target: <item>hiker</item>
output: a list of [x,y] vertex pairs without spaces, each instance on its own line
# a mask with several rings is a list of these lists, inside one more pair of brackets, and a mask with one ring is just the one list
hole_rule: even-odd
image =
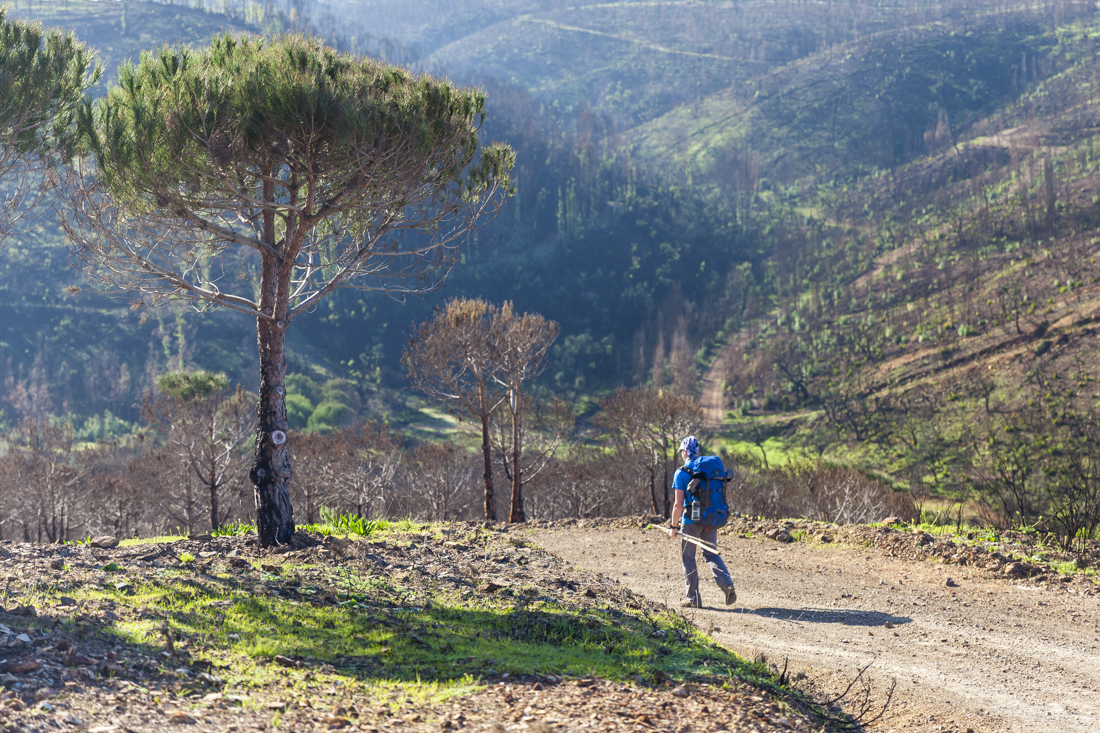
[[[695,436],[689,436],[680,441],[679,452],[685,464],[674,475],[675,499],[670,537],[678,538],[677,526],[683,535],[695,538],[713,546],[717,547],[717,529],[726,524],[729,514],[724,488],[730,477],[718,456],[700,456],[701,448]],[[681,540],[682,564],[685,576],[686,598],[680,603],[682,607],[700,608],[702,604],[700,596],[695,544]],[[703,549],[703,556],[724,596],[726,605],[732,605],[736,600],[735,587],[723,560],[717,553]],[[698,508],[697,520],[692,519],[692,503],[701,501],[706,508]]]

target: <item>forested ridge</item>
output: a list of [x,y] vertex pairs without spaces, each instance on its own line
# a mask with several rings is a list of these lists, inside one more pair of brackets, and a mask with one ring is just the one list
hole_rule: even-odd
[[[586,425],[617,386],[646,386],[694,397],[706,369],[722,369],[724,424],[714,429],[716,444],[763,461],[822,456],[884,473],[897,485],[961,498],[979,487],[992,513],[1037,517],[1056,509],[1058,490],[1024,502],[1005,475],[1092,475],[1090,466],[1059,463],[1070,445],[1086,445],[1095,427],[1091,391],[1097,373],[1091,345],[1100,214],[1097,147],[1096,9],[1081,3],[742,3],[570,5],[549,2],[419,3],[224,3],[221,15],[179,5],[129,2],[109,5],[74,1],[62,3],[14,2],[12,14],[70,25],[110,63],[166,42],[206,43],[214,28],[314,32],[342,50],[373,54],[487,89],[489,103],[482,141],[505,141],[516,149],[515,196],[469,240],[443,288],[421,299],[338,290],[287,336],[296,429],[331,428],[356,416],[387,420],[417,440],[451,430],[449,419],[410,391],[399,359],[414,326],[454,296],[509,302],[561,324],[536,391],[568,400]],[[168,369],[205,368],[254,388],[254,337],[246,318],[169,309],[137,313],[88,291],[66,296],[64,287],[83,284],[57,226],[48,215],[0,255],[5,320],[0,329],[0,408],[9,427],[23,417],[70,416],[81,439],[122,436],[141,423],[141,395]],[[1009,470],[996,461],[1004,452],[1022,451],[1030,462]]]

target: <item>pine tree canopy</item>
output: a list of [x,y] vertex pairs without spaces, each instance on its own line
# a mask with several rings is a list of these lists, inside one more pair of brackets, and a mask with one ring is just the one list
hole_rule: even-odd
[[269,40],[221,35],[205,49],[163,47],[120,69],[118,81],[97,104],[84,107],[80,122],[82,140],[95,165],[95,186],[85,185],[74,222],[80,230],[81,252],[108,285],[153,296],[182,296],[260,315],[250,287],[231,295],[233,280],[255,280],[244,260],[214,262],[220,252],[238,244],[293,269],[288,321],[331,291],[364,274],[378,277],[355,286],[401,292],[423,290],[453,263],[458,244],[480,214],[495,202],[494,192],[507,190],[514,153],[504,145],[479,149],[478,130],[484,117],[485,94],[372,60],[338,53],[312,39],[291,35]]
[[14,224],[36,204],[44,190],[38,175],[55,160],[53,154],[72,142],[73,121],[87,90],[99,81],[100,69],[93,63],[93,54],[71,34],[54,30],[43,31],[37,23],[7,19],[7,6],[0,8],[0,185],[4,186],[0,199],[0,246],[12,232]]

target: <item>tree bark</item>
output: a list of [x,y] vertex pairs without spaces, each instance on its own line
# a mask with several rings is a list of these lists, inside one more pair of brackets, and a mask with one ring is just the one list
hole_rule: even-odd
[[289,488],[292,472],[289,458],[285,398],[285,330],[265,319],[258,319],[258,335],[261,377],[257,410],[257,435],[254,464],[250,473],[250,479],[255,487],[258,532],[261,546],[268,547],[289,542],[295,531]]
[[214,531],[220,529],[219,512],[219,508],[217,495],[218,487],[215,483],[211,483],[208,488],[210,493],[210,512],[211,530]]
[[485,518],[489,521],[496,521],[496,513],[494,489],[493,485],[492,462],[489,427],[489,415],[483,411],[481,416],[482,430],[482,449],[484,465],[483,475],[485,495]]
[[491,447],[490,439],[489,416],[485,383],[479,379],[479,403],[482,437],[482,448],[484,468],[483,473],[485,496],[485,520],[490,521],[496,521],[496,515],[495,498],[493,482]]
[[521,492],[521,452],[519,418],[519,398],[518,389],[514,389],[511,396],[512,436],[512,485],[511,508],[509,521],[514,523],[526,521]]
[[656,483],[655,479],[656,473],[656,465],[655,462],[649,467],[650,488],[652,512],[654,516],[660,513],[656,492]]
[[662,438],[663,465],[664,473],[664,516],[666,519],[672,517],[671,510],[670,490],[669,467],[668,444],[667,437]]
[[[289,543],[295,531],[289,488],[292,472],[290,461],[285,396],[286,359],[285,339],[292,259],[285,262],[266,254],[262,263],[260,290],[260,310],[271,318],[257,317],[257,333],[261,377],[257,410],[257,432],[254,464],[250,472],[250,479],[254,485],[257,514],[257,530],[262,548]],[[265,241],[274,248],[276,237],[273,208],[266,208],[263,214]],[[273,197],[273,186],[265,168],[264,199],[270,201]]]

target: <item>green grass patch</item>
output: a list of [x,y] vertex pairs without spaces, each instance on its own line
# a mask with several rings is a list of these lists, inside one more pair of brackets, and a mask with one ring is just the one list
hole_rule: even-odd
[[762,456],[766,455],[767,465],[773,468],[791,463],[797,463],[810,459],[810,455],[800,447],[791,443],[788,439],[780,436],[774,436],[766,439],[759,446],[749,441],[719,437],[714,439],[715,447],[728,454],[740,454],[747,455],[758,461],[762,461]]
[[210,535],[214,537],[225,536],[241,536],[256,533],[256,528],[254,524],[238,521],[224,525],[212,531]]
[[[743,681],[775,687],[774,677],[763,665],[748,662],[719,647],[675,613],[650,604],[581,603],[539,596],[539,587],[517,587],[496,593],[474,592],[429,580],[419,584],[372,574],[346,565],[336,568],[286,562],[271,572],[202,572],[194,561],[188,567],[119,569],[117,574],[97,571],[33,589],[28,600],[51,607],[62,594],[74,597],[81,606],[111,608],[119,620],[96,631],[157,652],[165,646],[165,624],[192,656],[212,662],[227,687],[264,687],[276,682],[292,686],[304,685],[305,677],[340,679],[359,693],[382,700],[396,688],[434,700],[475,689],[484,677],[532,674],[584,677],[652,684],[668,680]],[[276,655],[305,662],[299,669],[273,663]],[[129,583],[117,583],[121,573]]]
[[187,535],[179,534],[167,535],[143,538],[133,538],[120,540],[119,547],[127,547],[151,544],[165,544],[187,539]]

